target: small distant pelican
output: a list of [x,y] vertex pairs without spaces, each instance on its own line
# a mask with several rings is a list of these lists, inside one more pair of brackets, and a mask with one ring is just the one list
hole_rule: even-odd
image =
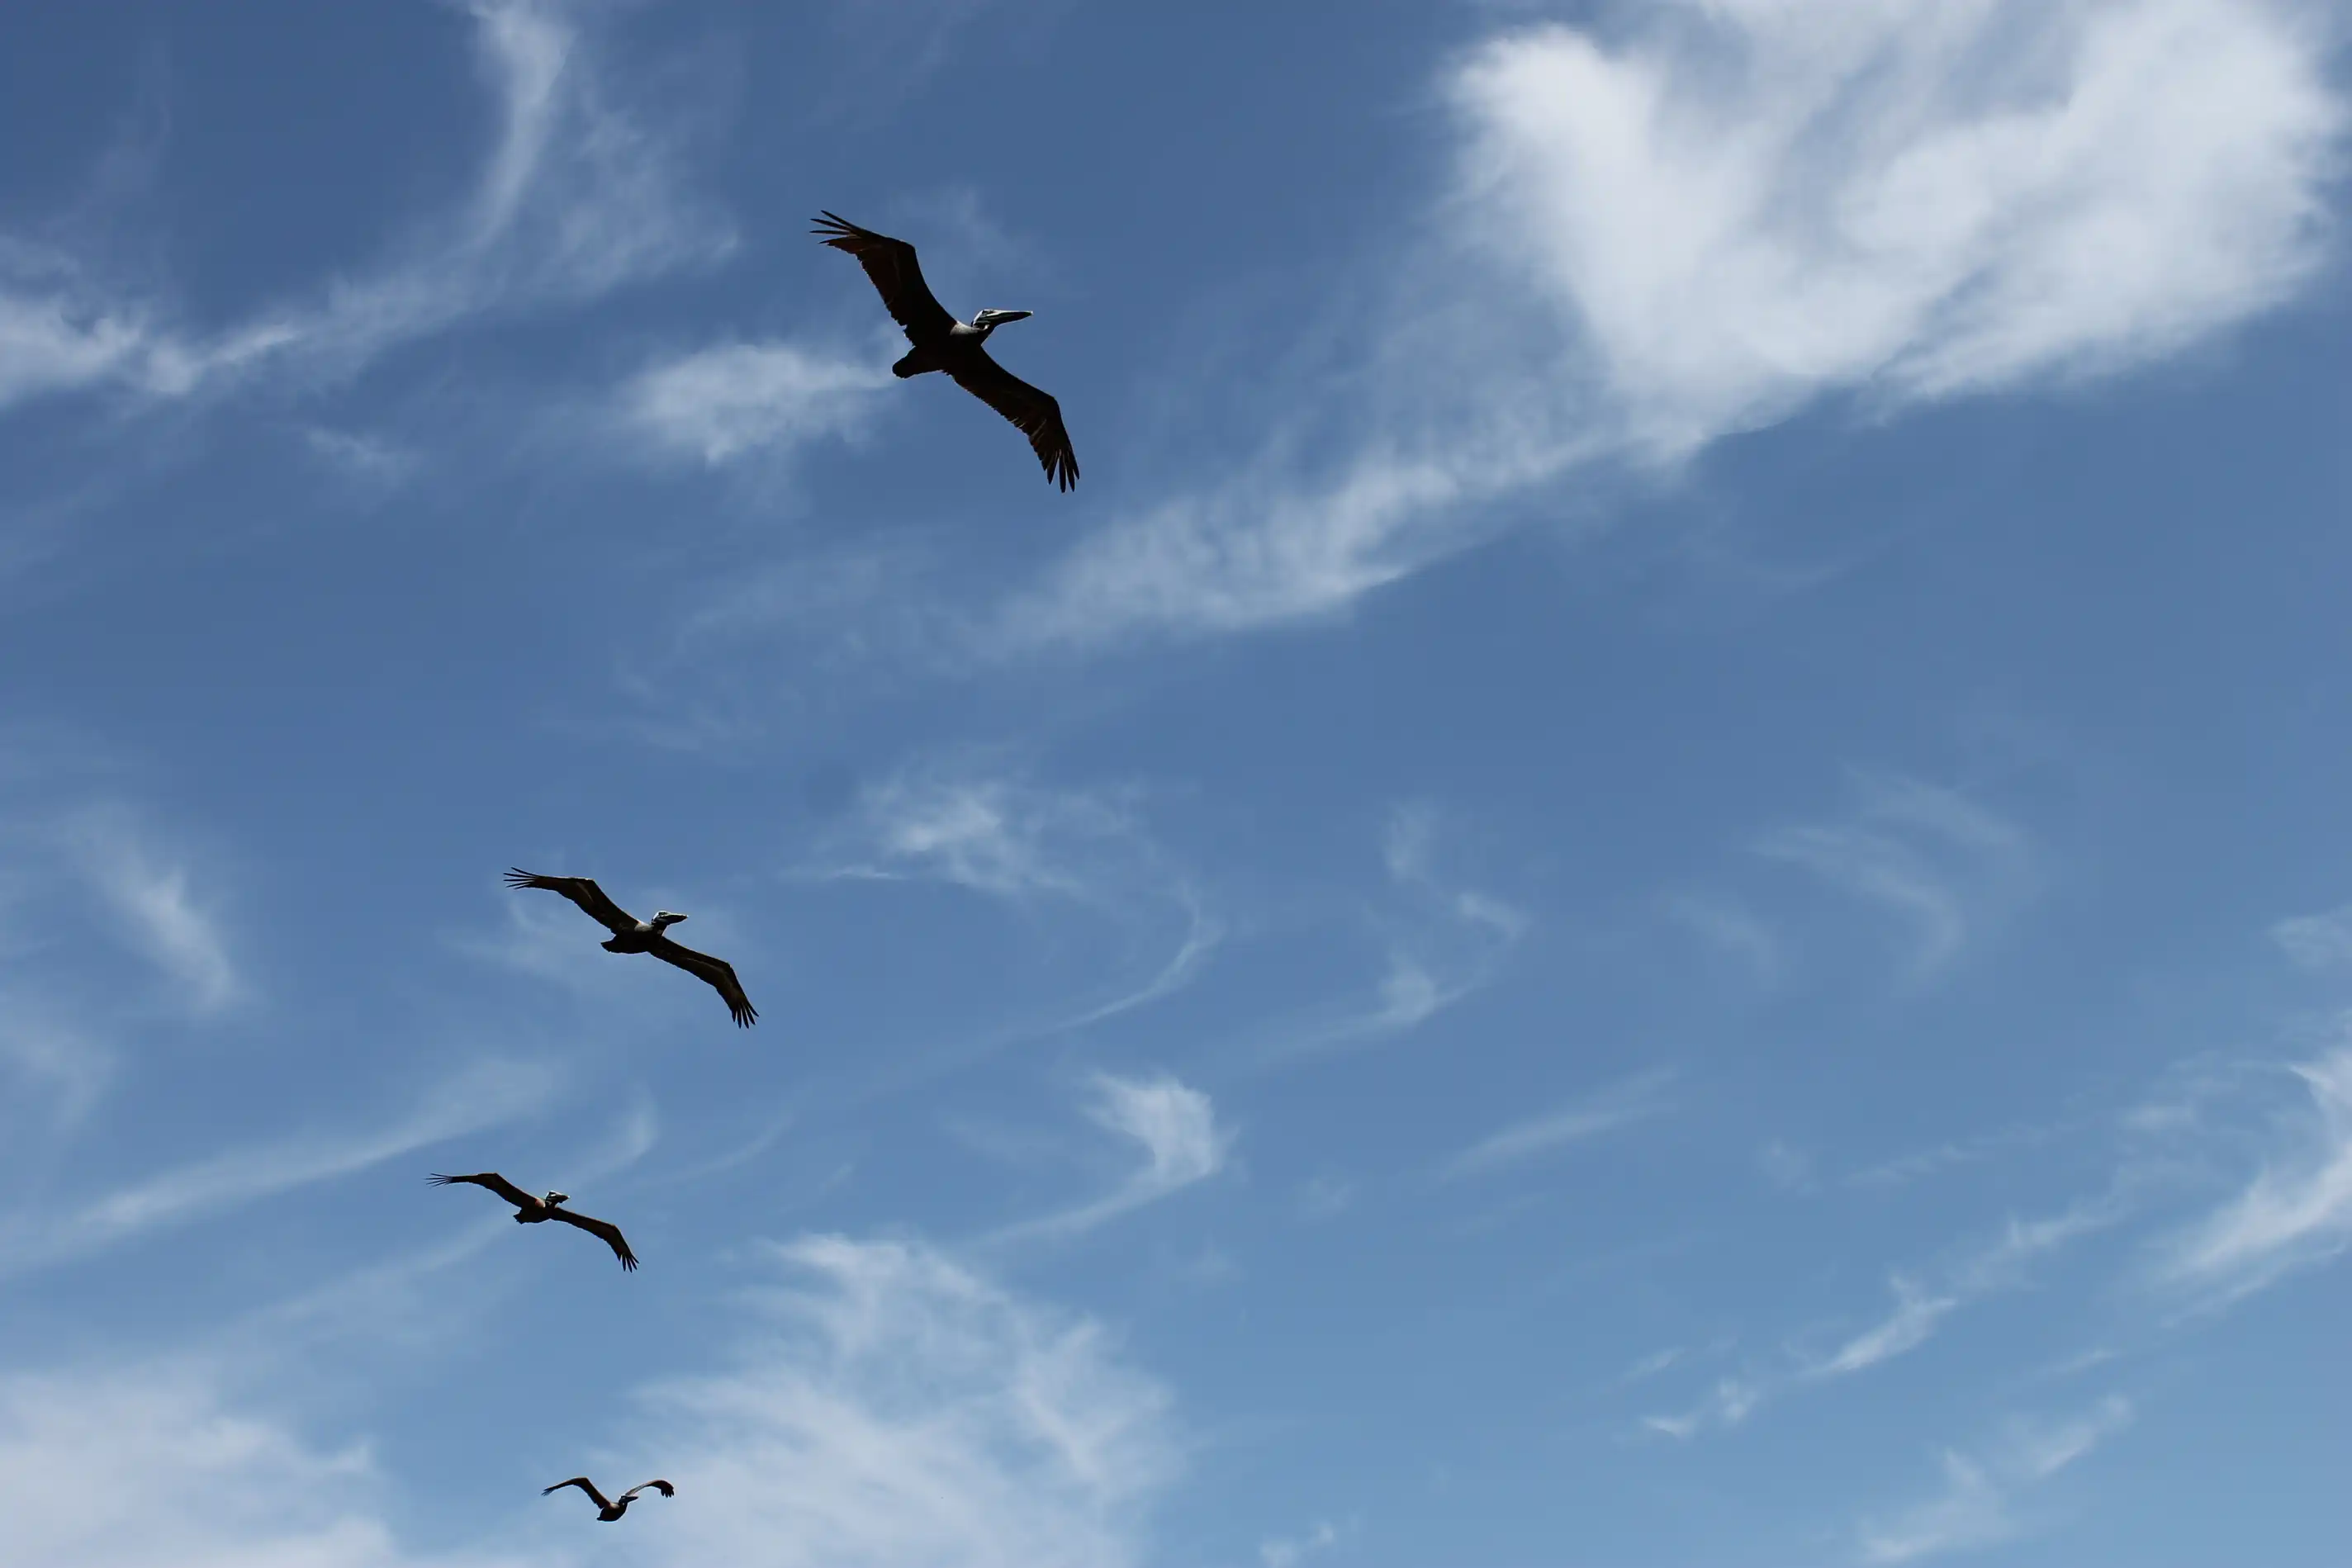
[[825,211],[813,231],[825,245],[856,256],[913,348],[891,368],[900,379],[942,370],[963,389],[981,399],[1026,434],[1050,481],[1066,493],[1078,479],[1078,465],[1055,399],[1012,375],[990,357],[983,346],[997,326],[1031,317],[1027,310],[981,309],[968,324],[954,319],[929,290],[911,244],[863,228]]
[[578,1487],[598,1506],[598,1521],[607,1522],[621,1520],[635,1495],[650,1488],[656,1490],[667,1499],[675,1495],[675,1488],[667,1479],[654,1479],[625,1491],[617,1500],[608,1500],[587,1477],[572,1478],[544,1489],[541,1495],[547,1495],[567,1487]]
[[615,1254],[625,1272],[636,1270],[639,1264],[616,1225],[562,1208],[570,1195],[550,1189],[543,1198],[531,1197],[494,1171],[469,1175],[431,1175],[430,1185],[474,1184],[493,1192],[516,1207],[518,1212],[513,1217],[517,1223],[532,1224],[557,1219],[603,1239]]
[[559,893],[614,934],[601,945],[607,951],[625,954],[647,953],[705,980],[720,993],[738,1026],[750,1028],[758,1017],[730,964],[671,941],[665,934],[666,928],[688,917],[682,914],[658,910],[650,921],[639,921],[621,909],[590,878],[545,876],[512,868],[505,874],[509,887],[541,889]]

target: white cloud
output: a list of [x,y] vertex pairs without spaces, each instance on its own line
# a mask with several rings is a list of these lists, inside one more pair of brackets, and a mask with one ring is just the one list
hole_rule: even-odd
[[81,862],[109,904],[122,917],[137,946],[186,988],[192,1004],[201,1010],[221,1007],[236,996],[240,982],[224,940],[217,909],[202,906],[191,893],[189,867],[156,854],[147,838],[117,814],[94,814],[82,817],[70,835]]
[[709,347],[647,369],[627,384],[622,395],[622,417],[656,444],[716,465],[761,451],[782,448],[855,428],[866,411],[866,394],[890,382],[887,371],[839,358],[825,357],[788,343],[737,343]]
[[2319,914],[2282,919],[2272,925],[2271,936],[2279,946],[2296,964],[2312,970],[2330,970],[2352,967],[2352,904]]
[[1756,1379],[1746,1376],[1720,1377],[1706,1396],[1694,1407],[1681,1416],[1647,1416],[1641,1422],[1646,1429],[1684,1441],[1707,1427],[1727,1428],[1741,1424],[1758,1408],[1766,1396],[1766,1390]]
[[2236,1197],[2179,1238],[2170,1250],[2168,1270],[2175,1279],[2236,1295],[2262,1288],[2296,1268],[2333,1259],[2352,1245],[2352,1048],[2342,1048],[2294,1070],[2308,1089],[2315,1116],[2290,1134],[2290,1143]]
[[558,0],[475,0],[478,60],[497,99],[499,130],[468,198],[454,212],[420,228],[381,266],[328,284],[313,300],[273,308],[251,321],[210,332],[168,323],[156,305],[116,297],[76,257],[0,241],[0,404],[46,393],[108,384],[169,399],[236,382],[267,366],[312,379],[349,374],[385,350],[494,308],[589,298],[628,282],[716,258],[733,244],[728,227],[681,194],[668,148],[613,104],[591,67],[591,47]]
[[1009,1292],[921,1246],[824,1237],[781,1249],[783,1261],[811,1282],[763,1297],[771,1320],[725,1375],[663,1385],[648,1399],[651,1427],[634,1466],[677,1480],[681,1506],[665,1522],[659,1561],[680,1565],[734,1562],[769,1568],[1121,1568],[1142,1561],[1146,1511],[1173,1479],[1178,1463],[1165,1391],[1124,1362],[1103,1327]]
[[1393,808],[1382,830],[1381,856],[1390,882],[1403,896],[1402,908],[1381,920],[1386,934],[1385,962],[1370,1008],[1290,1031],[1267,1053],[1276,1060],[1311,1056],[1409,1031],[1495,980],[1530,924],[1525,912],[1491,894],[1465,886],[1442,874],[1436,864],[1437,840],[1444,823],[1439,812],[1423,803]]
[[1943,1318],[1960,1303],[1954,1296],[1930,1296],[1911,1281],[1898,1276],[1890,1282],[1897,1301],[1894,1310],[1883,1322],[1853,1337],[1834,1352],[1806,1367],[1806,1375],[1821,1377],[1840,1376],[1862,1371],[1916,1349],[1931,1336]]
[[[747,1299],[754,1316],[733,1364],[719,1375],[667,1380],[639,1393],[643,1414],[629,1422],[629,1453],[590,1453],[591,1465],[674,1479],[680,1500],[632,1538],[643,1560],[680,1568],[719,1561],[784,1568],[1131,1568],[1144,1560],[1149,1512],[1177,1477],[1181,1457],[1166,1391],[1129,1364],[1103,1325],[1005,1290],[922,1246],[820,1237],[772,1250],[790,1279]],[[602,1545],[421,1552],[399,1542],[386,1518],[402,1479],[379,1468],[363,1441],[322,1447],[278,1416],[231,1399],[223,1390],[288,1352],[282,1322],[249,1364],[225,1370],[184,1362],[0,1378],[0,1514],[6,1516],[11,1559],[50,1568],[557,1568],[595,1558]],[[499,1537],[553,1535],[547,1513],[526,1494]]]
[[1211,1097],[1167,1075],[1134,1080],[1097,1073],[1092,1082],[1096,1098],[1087,1113],[1098,1124],[1139,1145],[1145,1164],[1110,1194],[1087,1205],[1015,1225],[997,1233],[998,1238],[1074,1235],[1216,1175],[1224,1166],[1233,1134],[1218,1127]]
[[339,474],[373,489],[389,489],[402,483],[416,470],[420,461],[416,453],[378,434],[312,426],[302,431],[305,445],[319,461]]
[[1948,967],[1992,919],[2022,896],[2035,877],[2032,843],[2021,829],[1956,791],[1899,776],[1865,776],[1857,780],[1859,800],[1852,814],[1840,821],[1787,827],[1764,834],[1753,846],[1758,854],[1798,867],[1844,895],[1886,911],[1910,931],[1907,974],[1924,981]]
[[1941,1494],[1882,1521],[1866,1523],[1858,1533],[1861,1561],[1874,1564],[1893,1564],[1995,1544],[2020,1535],[2024,1528],[2013,1507],[2017,1494],[2046,1479],[2083,1458],[2130,1423],[2134,1408],[2122,1396],[2110,1396],[2083,1415],[2054,1426],[2020,1426],[2011,1430],[1990,1456],[1972,1457],[1949,1449],[1941,1457],[1946,1483]]
[[1326,1550],[1336,1544],[1340,1537],[1338,1529],[1327,1521],[1317,1522],[1309,1532],[1298,1538],[1269,1538],[1259,1544],[1259,1556],[1264,1568],[1293,1568],[1305,1558]]
[[1661,1113],[1667,1107],[1662,1092],[1675,1076],[1671,1071],[1654,1071],[1633,1076],[1546,1114],[1506,1127],[1457,1154],[1444,1164],[1442,1174],[1449,1180],[1477,1175],[1533,1160],[1569,1145],[1591,1139],[1633,1123]]
[[277,1421],[229,1406],[205,1375],[168,1365],[93,1375],[18,1375],[0,1381],[0,1515],[6,1516],[11,1559],[46,1568],[520,1568],[530,1560],[516,1555],[413,1553],[400,1547],[379,1511],[386,1485],[363,1447],[321,1451]]
[[865,792],[863,831],[882,858],[879,867],[855,867],[849,874],[890,876],[910,872],[1000,897],[1015,898],[1051,894],[1093,901],[1108,894],[1125,880],[1116,870],[1149,854],[1131,810],[1116,800],[1087,791],[1038,789],[1019,780],[959,766],[906,770]]
[[0,1230],[0,1274],[40,1267],[101,1250],[159,1227],[199,1219],[310,1183],[344,1176],[433,1144],[515,1118],[542,1104],[556,1082],[546,1070],[509,1063],[489,1063],[468,1071],[435,1092],[415,1112],[390,1126],[370,1132],[304,1135],[261,1146],[234,1150],[136,1183],[47,1221],[20,1218]]
[[1716,0],[1681,26],[1613,50],[1562,27],[1536,28],[1490,44],[1461,71],[1456,88],[1477,132],[1473,162],[1497,228],[1534,286],[1551,291],[1591,341],[1636,438],[1669,452],[1774,419],[1825,389],[1874,384],[1895,399],[1930,398],[2152,359],[2284,299],[2316,266],[2323,191],[2342,118],[2310,39],[2290,8],[2244,0],[1965,0],[1927,16],[1896,0]]
[[1339,611],[1367,591],[1511,525],[1494,505],[1601,458],[1674,460],[1844,390],[1893,407],[2070,380],[2162,359],[2289,298],[2316,270],[2345,110],[2328,88],[2324,37],[2288,0],[1956,0],[1927,14],[1902,0],[1682,0],[1637,8],[1614,37],[1553,25],[1513,28],[1465,54],[1445,77],[1461,131],[1459,175],[1430,241],[1381,286],[1333,285],[1343,357],[1317,364],[1253,462],[1115,519],[1004,608],[998,639],[1017,647],[1235,629]]
[[1759,982],[1769,983],[1779,977],[1782,963],[1780,944],[1770,926],[1740,902],[1719,894],[1685,893],[1667,895],[1660,900],[1660,911],[1740,964]]

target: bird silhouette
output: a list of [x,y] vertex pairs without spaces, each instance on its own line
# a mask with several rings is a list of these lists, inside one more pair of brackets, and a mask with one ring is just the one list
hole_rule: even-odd
[[636,1270],[639,1263],[617,1227],[609,1222],[576,1213],[561,1207],[570,1196],[551,1189],[542,1197],[534,1197],[493,1171],[468,1175],[431,1175],[429,1185],[473,1184],[492,1191],[516,1207],[515,1221],[525,1225],[559,1220],[603,1239],[615,1254],[625,1272]]
[[598,1506],[598,1521],[607,1522],[620,1521],[636,1494],[651,1488],[666,1498],[675,1496],[675,1489],[669,1481],[658,1479],[643,1483],[621,1494],[617,1500],[608,1500],[587,1477],[573,1477],[542,1490],[543,1496],[568,1487],[578,1487]]

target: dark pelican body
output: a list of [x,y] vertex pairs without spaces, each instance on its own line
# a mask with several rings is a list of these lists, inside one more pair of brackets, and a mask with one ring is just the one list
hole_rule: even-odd
[[521,1224],[543,1223],[551,1219],[562,1221],[604,1239],[616,1256],[625,1271],[634,1271],[639,1264],[619,1228],[610,1222],[578,1214],[562,1207],[570,1195],[551,1190],[542,1197],[534,1197],[493,1171],[465,1175],[431,1175],[430,1185],[477,1185],[498,1195],[516,1207],[515,1221]]
[[1029,311],[982,309],[969,324],[956,319],[935,299],[923,277],[914,247],[906,242],[861,228],[827,211],[814,231],[829,246],[856,257],[913,348],[892,366],[900,379],[941,371],[1026,434],[1049,479],[1066,493],[1077,482],[1078,465],[1056,400],[1011,374],[989,356],[983,344],[999,325],[1030,317]]
[[623,1517],[631,1502],[639,1492],[652,1488],[667,1498],[675,1496],[675,1488],[666,1479],[655,1479],[633,1488],[615,1500],[608,1500],[585,1476],[572,1478],[543,1489],[542,1496],[567,1487],[578,1487],[598,1506],[598,1521],[607,1522],[615,1521]]
[[649,921],[640,921],[621,909],[590,878],[545,876],[511,868],[505,877],[509,887],[541,889],[559,893],[614,934],[601,945],[607,951],[622,954],[648,954],[699,977],[719,992],[738,1026],[749,1028],[758,1017],[730,963],[677,944],[665,935],[667,927],[687,918],[684,915],[660,910]]

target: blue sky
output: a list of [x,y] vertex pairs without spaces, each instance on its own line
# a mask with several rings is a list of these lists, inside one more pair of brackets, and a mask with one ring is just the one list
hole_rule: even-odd
[[[585,1568],[619,1563],[1216,1568],[2340,1562],[2352,1281],[2351,450],[2342,16],[2298,0],[1730,0],[1359,7],[394,4],[188,8],[122,0],[14,15],[0,100],[0,1507],[16,1558],[61,1568]],[[856,267],[804,233],[820,207],[913,241],[950,308],[1030,308],[995,351],[1062,400],[1086,478],[1056,495],[1014,432],[944,381],[892,382],[899,343]],[[747,1035],[687,976],[602,954],[575,910],[499,884],[506,865],[586,876],[736,965],[763,1018]],[[624,1225],[639,1274],[425,1174],[494,1168]],[[676,1480],[609,1530],[544,1484]]]

